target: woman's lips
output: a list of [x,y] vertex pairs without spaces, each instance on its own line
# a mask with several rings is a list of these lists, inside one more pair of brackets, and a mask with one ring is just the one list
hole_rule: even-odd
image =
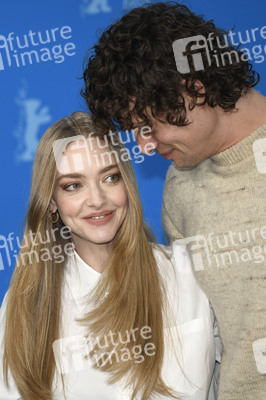
[[85,221],[91,225],[98,226],[104,225],[108,223],[113,217],[115,213],[115,211],[102,211],[104,212],[92,214],[89,216],[83,218]]
[[170,159],[171,156],[174,150],[175,149],[173,149],[165,153],[160,154],[166,159]]

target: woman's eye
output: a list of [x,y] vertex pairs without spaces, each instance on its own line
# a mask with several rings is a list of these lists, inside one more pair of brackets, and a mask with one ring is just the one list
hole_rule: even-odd
[[106,182],[115,183],[117,183],[120,179],[121,175],[119,173],[111,175],[106,178]]
[[72,191],[76,190],[80,188],[80,184],[76,183],[72,183],[74,184],[67,185],[63,188],[68,191]]

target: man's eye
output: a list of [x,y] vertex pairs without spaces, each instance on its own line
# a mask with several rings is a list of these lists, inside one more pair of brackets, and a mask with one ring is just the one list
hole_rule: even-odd
[[64,186],[64,189],[68,191],[72,191],[76,190],[80,188],[80,184],[78,183],[74,183],[69,185]]
[[121,175],[119,172],[118,174],[114,174],[109,176],[104,180],[107,182],[112,183],[116,183],[120,180],[121,176]]
[[142,132],[141,135],[143,138],[151,138],[151,137],[154,132],[154,130],[152,131],[146,132]]

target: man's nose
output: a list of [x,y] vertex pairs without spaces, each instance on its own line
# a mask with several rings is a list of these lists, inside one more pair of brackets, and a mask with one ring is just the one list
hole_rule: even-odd
[[141,152],[141,153],[145,154],[149,154],[153,152],[157,149],[159,143],[155,137],[151,134],[144,135],[138,132],[136,132],[135,135],[137,142],[138,145]]

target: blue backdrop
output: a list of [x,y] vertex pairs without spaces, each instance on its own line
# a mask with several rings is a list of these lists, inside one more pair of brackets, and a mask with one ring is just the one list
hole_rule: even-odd
[[[22,235],[29,194],[33,159],[38,140],[50,124],[76,110],[86,110],[85,104],[79,93],[83,83],[79,78],[82,74],[83,61],[87,51],[94,43],[106,26],[118,19],[126,11],[145,2],[140,0],[47,0],[43,1],[29,0],[6,0],[1,3],[0,24],[1,141],[0,151],[1,175],[0,242],[0,304],[9,284],[19,246],[12,246],[12,241],[7,239]],[[265,0],[229,0],[218,1],[208,0],[193,0],[183,2],[194,11],[214,20],[217,25],[225,29],[234,28],[234,43],[241,42],[255,68],[261,75],[261,81],[257,89],[266,94],[266,76],[264,72],[266,64],[266,5]],[[138,154],[132,158],[137,177],[146,220],[153,229],[159,242],[165,243],[161,225],[161,207],[163,184],[169,162],[156,155],[146,157],[144,163]]]

